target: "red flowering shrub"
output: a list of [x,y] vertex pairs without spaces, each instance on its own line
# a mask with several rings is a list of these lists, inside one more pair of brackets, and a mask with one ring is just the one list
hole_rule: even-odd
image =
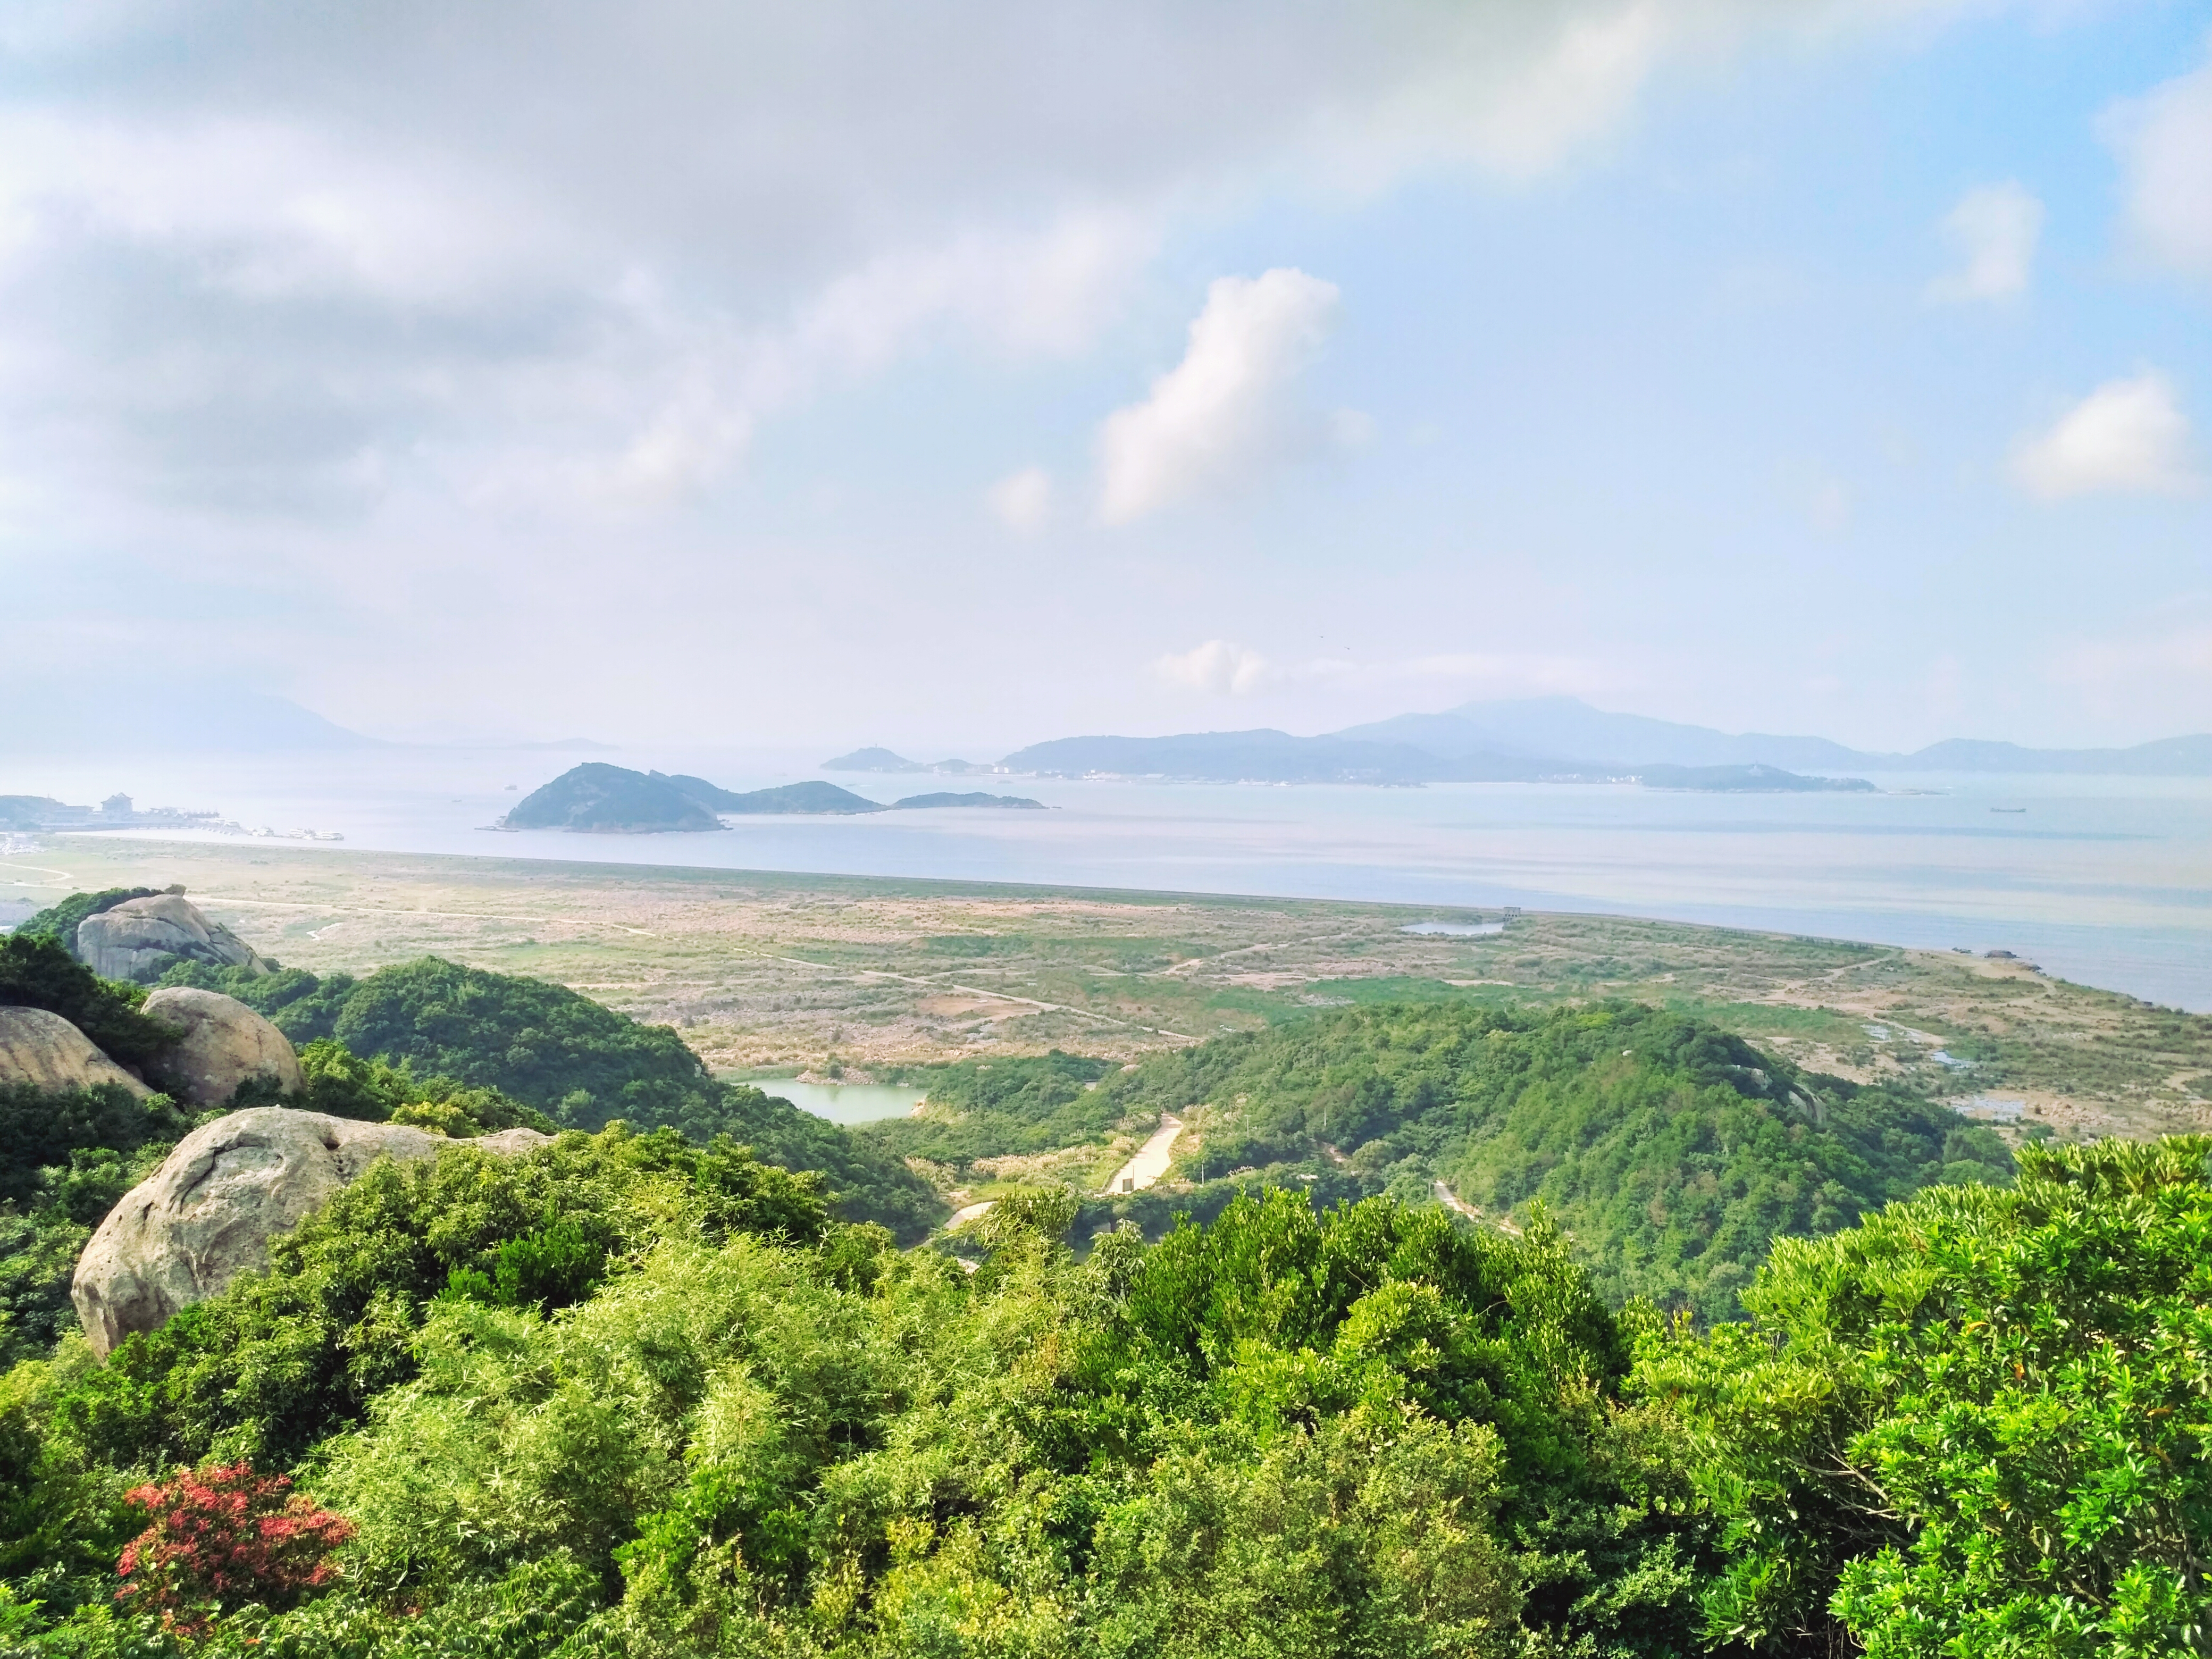
[[287,1476],[257,1476],[247,1461],[185,1472],[167,1485],[145,1484],[126,1493],[126,1501],[149,1513],[152,1524],[125,1549],[117,1569],[126,1581],[117,1599],[143,1597],[171,1628],[191,1632],[204,1627],[209,1611],[252,1602],[281,1608],[336,1578],[329,1552],[354,1534],[354,1524],[295,1494]]

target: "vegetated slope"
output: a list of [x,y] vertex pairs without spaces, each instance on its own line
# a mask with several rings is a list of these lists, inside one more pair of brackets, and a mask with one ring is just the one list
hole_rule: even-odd
[[641,1128],[674,1127],[698,1143],[727,1133],[772,1164],[823,1172],[849,1218],[879,1220],[905,1238],[918,1237],[942,1211],[932,1192],[893,1158],[852,1138],[847,1131],[749,1087],[718,1082],[672,1029],[641,1024],[562,986],[424,958],[354,980],[338,975],[324,982],[296,969],[258,980],[204,969],[171,978],[224,990],[264,1012],[296,1044],[334,1036],[353,1053],[495,1090],[544,1112],[562,1127],[593,1131],[617,1117]]
[[1047,1152],[1105,1139],[1129,1109],[1120,1097],[1100,1087],[1102,1079],[1118,1072],[1112,1063],[1053,1051],[1044,1056],[963,1062],[928,1074],[927,1097],[919,1115],[860,1126],[858,1137],[902,1158],[917,1157],[963,1170],[977,1159]]
[[1434,1004],[1359,1006],[1156,1057],[1101,1085],[1099,1110],[1190,1113],[1195,1144],[1177,1156],[1178,1171],[1200,1184],[1194,1208],[1218,1204],[1220,1189],[1255,1177],[1310,1180],[1325,1192],[1388,1192],[1413,1202],[1430,1198],[1439,1178],[1485,1212],[1503,1218],[1541,1200],[1613,1300],[1639,1295],[1716,1320],[1735,1317],[1740,1291],[1776,1237],[1821,1234],[1935,1182],[2005,1182],[2011,1158],[1996,1133],[1914,1095],[1807,1075],[1701,1021],[1634,1004],[1528,1013]]
[[[887,811],[884,805],[825,781],[806,781],[750,792],[734,793],[702,786],[711,791],[714,811],[735,815],[765,814],[855,815]],[[701,781],[681,779],[676,781],[687,787],[697,786]]]

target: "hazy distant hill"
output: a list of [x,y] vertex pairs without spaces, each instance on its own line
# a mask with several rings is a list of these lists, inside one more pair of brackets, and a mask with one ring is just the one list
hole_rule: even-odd
[[1909,769],[2201,776],[2212,775],[2212,735],[2194,735],[2158,740],[2119,750],[2033,750],[2002,742],[1958,738],[1939,742],[1893,763]]
[[1910,754],[1860,751],[1821,737],[1725,732],[1710,728],[1603,711],[1568,696],[1474,702],[1439,714],[1403,715],[1334,732],[1338,738],[1408,744],[1443,757],[1466,753],[1519,754],[1630,772],[1657,765],[1698,767],[1763,764],[1796,771],[1901,770],[2098,773],[2142,775],[2212,775],[2212,734],[2173,738],[2120,750],[2035,750],[2008,743],[1972,739],[1947,739]]
[[361,749],[380,745],[281,696],[227,684],[202,684],[186,677],[153,682],[125,672],[120,679],[109,674],[47,682],[0,678],[0,756],[58,754],[250,753]]
[[1571,696],[1470,703],[1441,714],[1406,715],[1346,729],[1336,736],[1413,744],[1443,757],[1478,751],[1573,759],[1586,765],[1625,771],[1648,765],[1702,766],[1766,764],[1798,771],[1868,766],[1872,757],[1822,738],[1723,733],[1708,728],[1598,710]]
[[822,763],[823,770],[856,771],[891,774],[923,773],[960,775],[990,772],[994,769],[956,758],[926,763],[910,761],[885,748],[872,745]]
[[1077,777],[1095,774],[1233,781],[1409,783],[1452,780],[1514,781],[1547,775],[1545,767],[1510,756],[1464,754],[1447,758],[1407,743],[1364,740],[1343,736],[1300,737],[1271,729],[1241,732],[1182,734],[1158,738],[1097,736],[1066,738],[1032,745],[1006,757],[1002,764],[1014,772]]
[[921,763],[908,760],[885,748],[871,745],[823,762],[822,769],[880,773],[912,773],[930,769]]

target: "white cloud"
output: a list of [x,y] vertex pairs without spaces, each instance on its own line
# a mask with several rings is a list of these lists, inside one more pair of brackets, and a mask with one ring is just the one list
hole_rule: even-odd
[[1101,426],[1099,517],[1109,525],[1126,523],[1211,489],[1242,483],[1273,463],[1324,443],[1329,432],[1346,430],[1346,416],[1320,422],[1286,397],[1289,383],[1315,355],[1332,323],[1340,295],[1334,285],[1293,269],[1277,268],[1255,279],[1223,276],[1211,284],[1205,307],[1189,328],[1189,344],[1181,364],[1155,381],[1146,401],[1114,411]]
[[1042,529],[1050,520],[1054,493],[1051,476],[1042,467],[1032,466],[1013,473],[993,484],[983,493],[987,510],[1009,528],[1022,534],[1032,534]]
[[2033,260],[2045,216],[2043,203],[2016,181],[2011,180],[1968,190],[1942,222],[1942,234],[1961,258],[1960,268],[1936,277],[1928,285],[1926,298],[1938,303],[2006,300],[2023,295],[2028,288]]
[[2015,482],[2034,496],[2047,501],[2098,492],[2189,494],[2204,483],[2192,459],[2189,422],[2166,377],[2148,369],[2133,379],[2109,381],[2071,408],[2047,432],[2021,439],[2013,453],[2012,469]]
[[1163,656],[1153,664],[1156,674],[1172,684],[1217,695],[1243,695],[1260,688],[1272,675],[1271,665],[1259,653],[1237,643],[1215,638],[1183,653]]
[[2103,132],[2122,161],[2124,219],[2133,240],[2148,256],[2179,271],[2212,277],[2212,64],[2159,86],[2143,97],[2116,104],[2105,113]]

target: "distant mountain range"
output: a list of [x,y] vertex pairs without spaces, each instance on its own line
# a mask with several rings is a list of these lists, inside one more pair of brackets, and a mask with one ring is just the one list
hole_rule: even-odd
[[1574,697],[1548,697],[1473,702],[1438,714],[1412,714],[1307,738],[1270,729],[1152,737],[1089,736],[1051,740],[1017,750],[991,769],[961,762],[917,764],[881,748],[865,749],[825,763],[827,769],[895,771],[998,770],[1041,776],[1120,775],[1216,781],[1417,783],[1442,781],[1637,781],[1654,787],[1740,790],[1871,787],[1860,772],[2054,773],[2212,776],[2212,734],[2174,738],[2123,749],[2039,750],[2005,742],[1952,738],[1907,754],[1859,750],[1820,737],[1723,732],[1715,729],[1600,710]]
[[2042,750],[1989,740],[1948,739],[1907,754],[1859,750],[1820,737],[1723,732],[1711,728],[1602,711],[1570,696],[1472,702],[1437,714],[1410,714],[1346,729],[1334,737],[1412,744],[1443,757],[1470,753],[1500,753],[1626,771],[1656,764],[1696,766],[1762,764],[1802,771],[1857,770],[2095,773],[2140,775],[2212,775],[2212,733],[2164,739],[2123,749]]

